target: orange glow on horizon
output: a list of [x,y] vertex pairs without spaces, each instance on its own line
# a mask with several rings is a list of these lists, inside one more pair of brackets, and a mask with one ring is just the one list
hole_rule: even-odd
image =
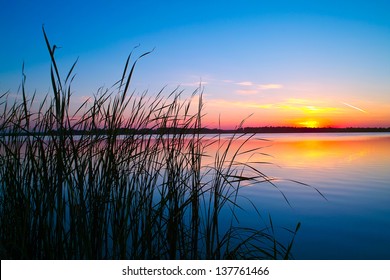
[[235,129],[242,125],[242,127],[286,127],[328,128],[367,127],[390,127],[388,115],[390,106],[386,104],[379,105],[375,104],[358,102],[353,100],[349,103],[341,102],[335,102],[327,100],[302,98],[284,98],[270,97],[266,96],[264,101],[258,101],[255,97],[251,97],[247,100],[243,98],[239,100],[222,99],[206,99],[202,125],[208,128]]
[[297,124],[299,127],[316,128],[320,127],[320,123],[318,121],[312,120],[308,120],[306,121],[302,121],[297,123]]

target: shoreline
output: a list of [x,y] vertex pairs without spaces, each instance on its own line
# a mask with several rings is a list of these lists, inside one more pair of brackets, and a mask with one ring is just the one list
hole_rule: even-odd
[[49,132],[31,132],[25,131],[20,133],[8,132],[0,134],[0,137],[15,136],[47,136],[72,135],[76,136],[89,135],[113,135],[111,134],[119,135],[156,134],[156,135],[177,133],[186,134],[242,134],[249,134],[265,133],[263,134],[284,133],[288,134],[291,133],[390,133],[390,128],[312,128],[282,127],[245,127],[247,128],[231,129],[211,129],[207,128],[195,129],[171,128],[157,129],[141,129],[137,130],[129,129],[121,129],[114,131],[107,130],[107,129],[83,131],[79,130],[70,130],[58,131],[54,130]]

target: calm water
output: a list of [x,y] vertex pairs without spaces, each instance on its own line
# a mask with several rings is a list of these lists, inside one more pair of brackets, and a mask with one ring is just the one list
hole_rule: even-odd
[[[273,164],[254,164],[267,175],[279,179],[275,182],[280,190],[266,183],[245,187],[241,194],[250,198],[259,209],[263,218],[267,220],[270,213],[279,238],[283,240],[287,236],[283,227],[294,228],[297,222],[301,222],[302,226],[294,244],[294,258],[299,259],[390,259],[390,134],[382,133],[374,134],[354,133],[344,134],[272,134],[256,135],[255,138],[265,138],[272,141],[251,140],[247,145],[247,149],[263,147],[260,151],[269,155],[257,154],[248,159],[248,154],[239,159],[243,161],[262,162],[266,161]],[[254,211],[248,210],[239,214],[243,224],[258,225],[260,220]],[[326,200],[312,188],[288,181],[288,179],[300,181],[316,188],[322,193]],[[285,194],[290,204],[285,201],[279,190]]]

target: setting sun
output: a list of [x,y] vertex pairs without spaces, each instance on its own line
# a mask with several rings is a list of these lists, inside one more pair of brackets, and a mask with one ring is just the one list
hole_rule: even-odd
[[321,126],[320,125],[318,121],[312,120],[306,120],[308,121],[303,121],[298,123],[298,126],[303,127],[313,128],[317,128]]

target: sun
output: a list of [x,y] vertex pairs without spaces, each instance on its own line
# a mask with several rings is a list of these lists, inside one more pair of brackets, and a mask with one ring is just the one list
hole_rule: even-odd
[[299,126],[302,127],[312,128],[316,128],[320,127],[320,125],[318,121],[312,120],[306,120],[308,121],[303,121],[298,123]]

